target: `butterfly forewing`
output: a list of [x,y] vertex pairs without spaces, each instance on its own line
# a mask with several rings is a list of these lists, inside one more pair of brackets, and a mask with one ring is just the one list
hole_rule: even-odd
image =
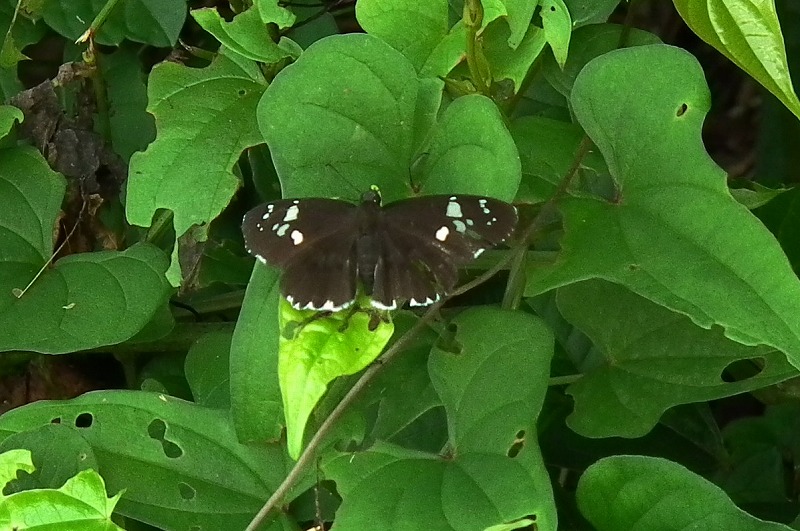
[[338,310],[348,306],[356,295],[355,254],[354,242],[358,232],[357,215],[358,207],[352,203],[331,199],[310,198],[280,200],[261,205],[249,211],[244,217],[243,234],[247,250],[261,261],[285,270],[281,281],[283,293],[296,309]]
[[459,265],[471,261],[477,254],[506,240],[512,233],[517,221],[517,214],[514,206],[496,199],[469,195],[437,195],[399,201],[388,205],[384,210],[384,225],[415,235],[440,249]]

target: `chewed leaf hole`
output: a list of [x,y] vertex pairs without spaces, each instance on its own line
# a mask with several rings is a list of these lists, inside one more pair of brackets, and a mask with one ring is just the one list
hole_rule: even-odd
[[438,340],[436,344],[437,347],[442,350],[454,354],[462,354],[462,345],[456,340],[457,326],[451,322]]
[[525,430],[520,430],[516,435],[514,440],[507,453],[507,456],[513,458],[517,456],[524,446],[525,442]]
[[676,115],[676,116],[680,117],[684,115],[688,109],[688,105],[684,102],[678,109]]
[[177,458],[183,456],[183,451],[181,447],[174,442],[167,439],[166,434],[167,425],[162,419],[154,419],[148,426],[148,434],[151,438],[161,442],[163,451],[166,457],[171,458]]
[[78,415],[75,420],[75,426],[78,428],[89,428],[92,426],[94,419],[91,413],[86,412]]
[[761,357],[752,358],[736,360],[728,364],[722,371],[720,376],[722,380],[727,383],[741,382],[757,376],[763,371],[766,363],[765,359]]
[[178,489],[181,497],[185,500],[193,500],[196,495],[196,490],[192,487],[186,483],[180,482],[178,485]]
[[301,323],[297,321],[288,321],[281,331],[281,335],[283,339],[290,340],[294,340],[301,326]]
[[62,420],[61,417],[56,417],[52,419],[51,419],[50,423],[53,424],[61,424]]

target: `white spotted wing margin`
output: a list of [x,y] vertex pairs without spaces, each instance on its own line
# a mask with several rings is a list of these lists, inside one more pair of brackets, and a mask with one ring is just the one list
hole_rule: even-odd
[[255,207],[244,216],[243,233],[246,249],[257,259],[283,270],[281,281],[281,291],[295,309],[306,309],[336,311],[350,306],[356,297],[357,281],[357,268],[356,242],[359,232],[357,206],[346,201],[317,198],[278,200]]
[[514,206],[500,200],[478,196],[457,194],[418,197],[391,203],[382,210],[381,226],[383,230],[380,255],[375,270],[375,278],[372,293],[373,305],[379,308],[395,308],[398,300],[407,300],[411,306],[423,306],[431,304],[453,289],[458,281],[458,269],[475,259],[486,249],[497,246],[511,236],[517,223],[517,212]]

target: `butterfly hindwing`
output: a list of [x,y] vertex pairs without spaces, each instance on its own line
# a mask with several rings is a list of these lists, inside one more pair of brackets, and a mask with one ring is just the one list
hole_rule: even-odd
[[384,207],[381,225],[383,234],[381,258],[376,265],[372,297],[378,307],[393,306],[398,299],[408,300],[412,306],[430,304],[455,287],[458,277],[458,268],[472,260],[485,250],[502,242],[511,235],[517,220],[516,210],[512,205],[495,199],[466,195],[428,196],[399,201]]
[[356,297],[357,287],[357,258],[354,232],[337,231],[324,239],[316,241],[314,246],[306,249],[292,258],[286,265],[281,281],[282,292],[290,303],[297,309],[305,309],[337,311],[348,307]]

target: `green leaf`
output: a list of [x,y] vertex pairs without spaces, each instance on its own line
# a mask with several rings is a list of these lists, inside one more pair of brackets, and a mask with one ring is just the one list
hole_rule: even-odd
[[119,493],[110,498],[106,498],[106,489],[103,480],[96,471],[89,469],[81,472],[71,478],[59,489],[45,489],[24,491],[7,497],[0,501],[0,524],[8,525],[7,529],[79,529],[83,531],[125,531],[111,521],[111,516],[121,496]]
[[254,0],[253,7],[259,12],[262,22],[265,24],[273,23],[282,29],[291,27],[297,21],[297,16],[288,9],[282,6],[280,0]]
[[762,185],[757,182],[753,182],[748,185],[752,188],[734,188],[730,190],[731,195],[740,203],[750,210],[756,209],[765,205],[780,195],[791,189],[785,188],[773,189]]
[[[312,411],[324,394],[330,382],[339,377],[354,374],[362,370],[378,357],[394,332],[394,325],[366,311],[357,311],[352,314],[346,311],[333,313],[328,316],[318,316],[318,312],[295,310],[285,299],[281,298],[279,313],[281,334],[279,342],[279,367],[278,371],[286,423],[288,453],[296,459],[302,450],[304,430]],[[356,301],[356,305],[364,301],[369,308],[369,303],[364,299]]]
[[282,36],[278,44],[273,40],[257,7],[255,5],[249,9],[236,15],[231,22],[224,21],[215,8],[207,8],[195,10],[190,12],[200,26],[217,38],[224,46],[245,58],[270,64],[276,63],[286,58],[299,56],[301,51],[297,45],[292,46],[291,40]]
[[[694,58],[680,49],[657,45],[617,50],[589,62],[577,79],[571,96],[575,115],[602,152],[618,187],[612,199],[566,198],[562,203],[565,233],[557,265],[529,270],[527,296],[587,278],[601,278],[620,283],[642,296],[689,317],[701,327],[722,326],[727,336],[741,343],[769,345],[786,353],[793,365],[800,367],[800,285],[775,239],[753,215],[729,195],[725,174],[709,157],[701,144],[700,129],[710,100],[702,71]],[[635,91],[619,91],[618,87],[636,84],[642,78],[650,81]]]
[[155,137],[155,123],[152,115],[146,112],[147,100],[145,77],[137,49],[126,46],[119,49],[114,54],[105,54],[99,64],[106,87],[110,108],[114,110],[109,115],[111,139],[115,152],[128,162],[135,151],[145,151],[147,146]]
[[71,477],[83,470],[90,468],[97,468],[97,460],[91,447],[77,431],[59,424],[49,424],[30,430],[14,434],[5,438],[0,445],[0,453],[13,449],[25,449],[31,452],[35,470],[29,474],[21,474],[3,492],[10,493],[38,488],[59,488]]
[[[282,449],[274,445],[247,446],[238,442],[227,411],[206,408],[164,395],[137,391],[98,391],[67,401],[41,401],[12,410],[0,417],[0,437],[56,422],[76,429],[91,445],[110,491],[125,490],[118,507],[119,513],[162,528],[188,529],[194,526],[211,529],[244,528],[258,509],[285,477],[290,462]],[[281,529],[286,517],[280,515],[269,529]]]
[[622,41],[629,47],[661,43],[656,35],[642,30],[609,24],[597,24],[576,29],[571,36],[570,51],[567,61],[562,67],[549,54],[544,56],[542,71],[545,78],[558,92],[565,96],[569,97],[574,83],[577,76],[590,61],[611,51],[618,49]]
[[[431,378],[447,410],[450,443],[443,455],[408,450],[380,441],[366,451],[341,454],[322,466],[336,482],[344,501],[337,512],[336,526],[343,531],[369,528],[372,522],[381,521],[390,529],[484,529],[493,525],[516,524],[534,516],[539,530],[552,530],[557,526],[549,479],[536,444],[536,418],[546,392],[549,361],[553,347],[551,334],[545,325],[530,314],[477,307],[460,315],[453,321],[456,331],[447,351],[435,348],[429,363]],[[507,385],[524,374],[526,381],[524,386]]]
[[[496,108],[487,100],[478,96],[462,98],[451,104],[437,125],[435,120],[441,97],[441,82],[437,80],[419,80],[411,64],[395,50],[370,35],[353,35],[328,37],[312,45],[299,60],[279,73],[267,91],[258,109],[259,123],[272,152],[285,196],[341,196],[357,198],[373,184],[379,186],[387,202],[410,196],[412,186],[408,175],[414,174],[413,181],[425,193],[471,193],[511,199],[519,182],[519,166],[512,140]],[[494,166],[489,174],[475,171],[475,161],[481,161],[482,168]],[[340,76],[345,69],[349,76]],[[316,155],[309,160],[308,152]]]
[[777,238],[790,261],[795,271],[800,271],[800,188],[795,187],[777,197],[772,201],[758,209],[754,212],[765,225]]
[[699,37],[722,53],[782,101],[782,103],[800,119],[800,103],[792,85],[786,55],[783,37],[775,8],[775,3],[752,0],[673,0],[678,11],[686,23]]
[[254,110],[265,88],[265,81],[256,64],[230,52],[217,56],[210,66],[202,69],[189,68],[176,63],[164,62],[155,67],[149,78],[148,96],[149,102],[148,111],[156,116],[157,138],[146,151],[132,155],[127,191],[127,218],[132,225],[148,226],[157,208],[173,210],[175,231],[179,237],[194,224],[208,223],[226,207],[239,186],[239,180],[231,171],[243,149],[262,142],[255,123]]
[[[4,36],[0,52],[0,70],[16,73],[16,67],[19,61],[29,59],[21,52],[25,47],[39,41],[47,31],[45,25],[36,23],[24,14],[26,6],[20,6],[21,9],[17,13],[17,1],[9,1],[0,4],[0,35]],[[9,92],[3,100],[8,100],[13,94]]]
[[24,118],[23,112],[16,107],[8,105],[0,105],[0,140],[6,137],[13,130],[15,123],[21,123]]
[[[64,177],[52,171],[38,152],[32,149],[13,148],[0,151],[0,197],[10,207],[0,211],[0,337],[0,350],[29,350],[46,353],[64,353],[118,343],[129,339],[147,324],[169,295],[169,287],[165,280],[166,258],[160,250],[148,244],[138,244],[122,252],[100,252],[70,255],[57,261],[53,267],[45,267],[53,252],[53,229],[65,189]],[[25,289],[43,267],[44,272]]]
[[33,465],[30,451],[23,449],[13,449],[0,453],[0,489],[0,499],[2,499],[2,493],[8,483],[17,477],[17,473],[21,470],[30,473],[35,470]]
[[246,291],[241,310],[232,339],[230,354],[230,376],[231,414],[238,438],[243,442],[278,441],[281,437],[284,424],[282,409],[282,400],[278,377],[278,348],[280,331],[278,325],[279,271],[257,263]]
[[766,513],[774,520],[785,514],[785,521],[790,521],[797,516],[796,506],[791,495],[791,485],[786,482],[784,465],[786,459],[795,460],[800,453],[798,422],[800,411],[795,401],[769,406],[763,416],[740,418],[725,426],[723,434],[727,451],[726,465],[714,478],[715,482],[724,489],[737,505],[757,516]]
[[199,337],[190,348],[185,361],[185,374],[193,395],[195,402],[202,406],[228,409],[231,403],[230,392],[230,353],[232,337],[231,331],[213,331]]
[[361,27],[369,34],[380,38],[405,56],[417,70],[421,70],[441,40],[447,35],[449,27],[448,0],[430,0],[426,3],[415,0],[361,0],[356,5],[356,16]]
[[[797,375],[797,370],[788,363],[784,354],[768,347],[748,347],[726,339],[719,328],[708,330],[697,327],[685,316],[671,312],[615,284],[602,281],[587,281],[560,288],[558,292],[558,306],[565,318],[588,336],[599,350],[578,365],[585,374],[566,391],[575,398],[575,411],[568,419],[569,426],[579,434],[589,437],[641,437],[653,428],[667,409],[679,404],[708,401],[769,386]],[[724,380],[723,375],[734,362],[750,361],[755,375],[731,381]],[[608,327],[609,321],[617,325]]]
[[586,25],[593,25],[606,22],[610,16],[619,4],[619,0],[564,0],[573,21],[574,27],[580,27]]
[[458,185],[467,192],[482,195],[491,195],[508,199],[515,195],[521,176],[521,166],[517,149],[497,107],[490,99],[479,95],[472,95],[459,98],[450,104],[442,114],[434,130],[428,147],[422,161],[422,181],[427,192],[444,194],[453,192],[453,175],[458,175],[463,184]]
[[508,43],[513,37],[507,25],[501,21],[496,21],[487,26],[482,35],[485,54],[490,65],[492,78],[495,83],[509,78],[513,83],[514,91],[520,90],[524,79],[528,74],[534,62],[539,58],[547,43],[546,34],[542,29],[533,24],[529,24],[521,41],[516,48],[511,48]]
[[[176,43],[186,18],[186,0],[125,0],[124,6],[118,5],[110,14],[101,27],[95,38],[99,44],[117,46],[125,39],[158,47],[171,47]],[[93,20],[108,0],[85,0],[80,2],[44,2],[41,14],[46,24],[69,40],[74,41],[86,31]]]
[[[574,124],[535,116],[525,116],[512,122],[510,128],[520,154],[522,173],[522,180],[516,199],[521,202],[538,203],[548,200],[553,194],[564,177],[570,171],[583,136],[583,132],[580,127]],[[569,193],[579,193],[575,190],[599,188],[599,183],[606,183],[607,171],[602,157],[595,152],[586,156],[577,172],[576,185]]]
[[0,67],[5,68],[13,67],[21,61],[28,59],[28,57],[22,54],[18,46],[17,46],[11,33],[7,32],[0,48]]
[[[441,401],[431,382],[427,369],[430,347],[437,338],[435,331],[429,329],[420,333],[416,340],[403,351],[402,355],[396,356],[381,369],[374,381],[365,392],[361,399],[365,409],[376,403],[378,410],[370,436],[377,439],[392,440],[411,424],[433,408],[441,405]],[[398,338],[411,328],[418,318],[410,312],[401,311],[393,316],[396,329],[394,337]]]
[[529,0],[500,0],[505,8],[505,20],[510,30],[510,34],[506,44],[512,49],[517,49],[522,42],[524,37],[530,30],[530,23],[537,7],[540,2],[533,2]]
[[618,531],[622,529],[657,529],[666,531],[692,529],[728,529],[742,531],[791,530],[787,526],[757,519],[738,508],[720,488],[678,464],[664,459],[639,456],[616,456],[603,459],[591,466],[582,476],[578,484],[577,497],[580,510],[598,531]]
[[567,7],[562,0],[541,0],[541,14],[545,37],[547,41],[550,45],[556,60],[560,67],[563,68],[566,62],[570,39],[572,32],[572,21]]

